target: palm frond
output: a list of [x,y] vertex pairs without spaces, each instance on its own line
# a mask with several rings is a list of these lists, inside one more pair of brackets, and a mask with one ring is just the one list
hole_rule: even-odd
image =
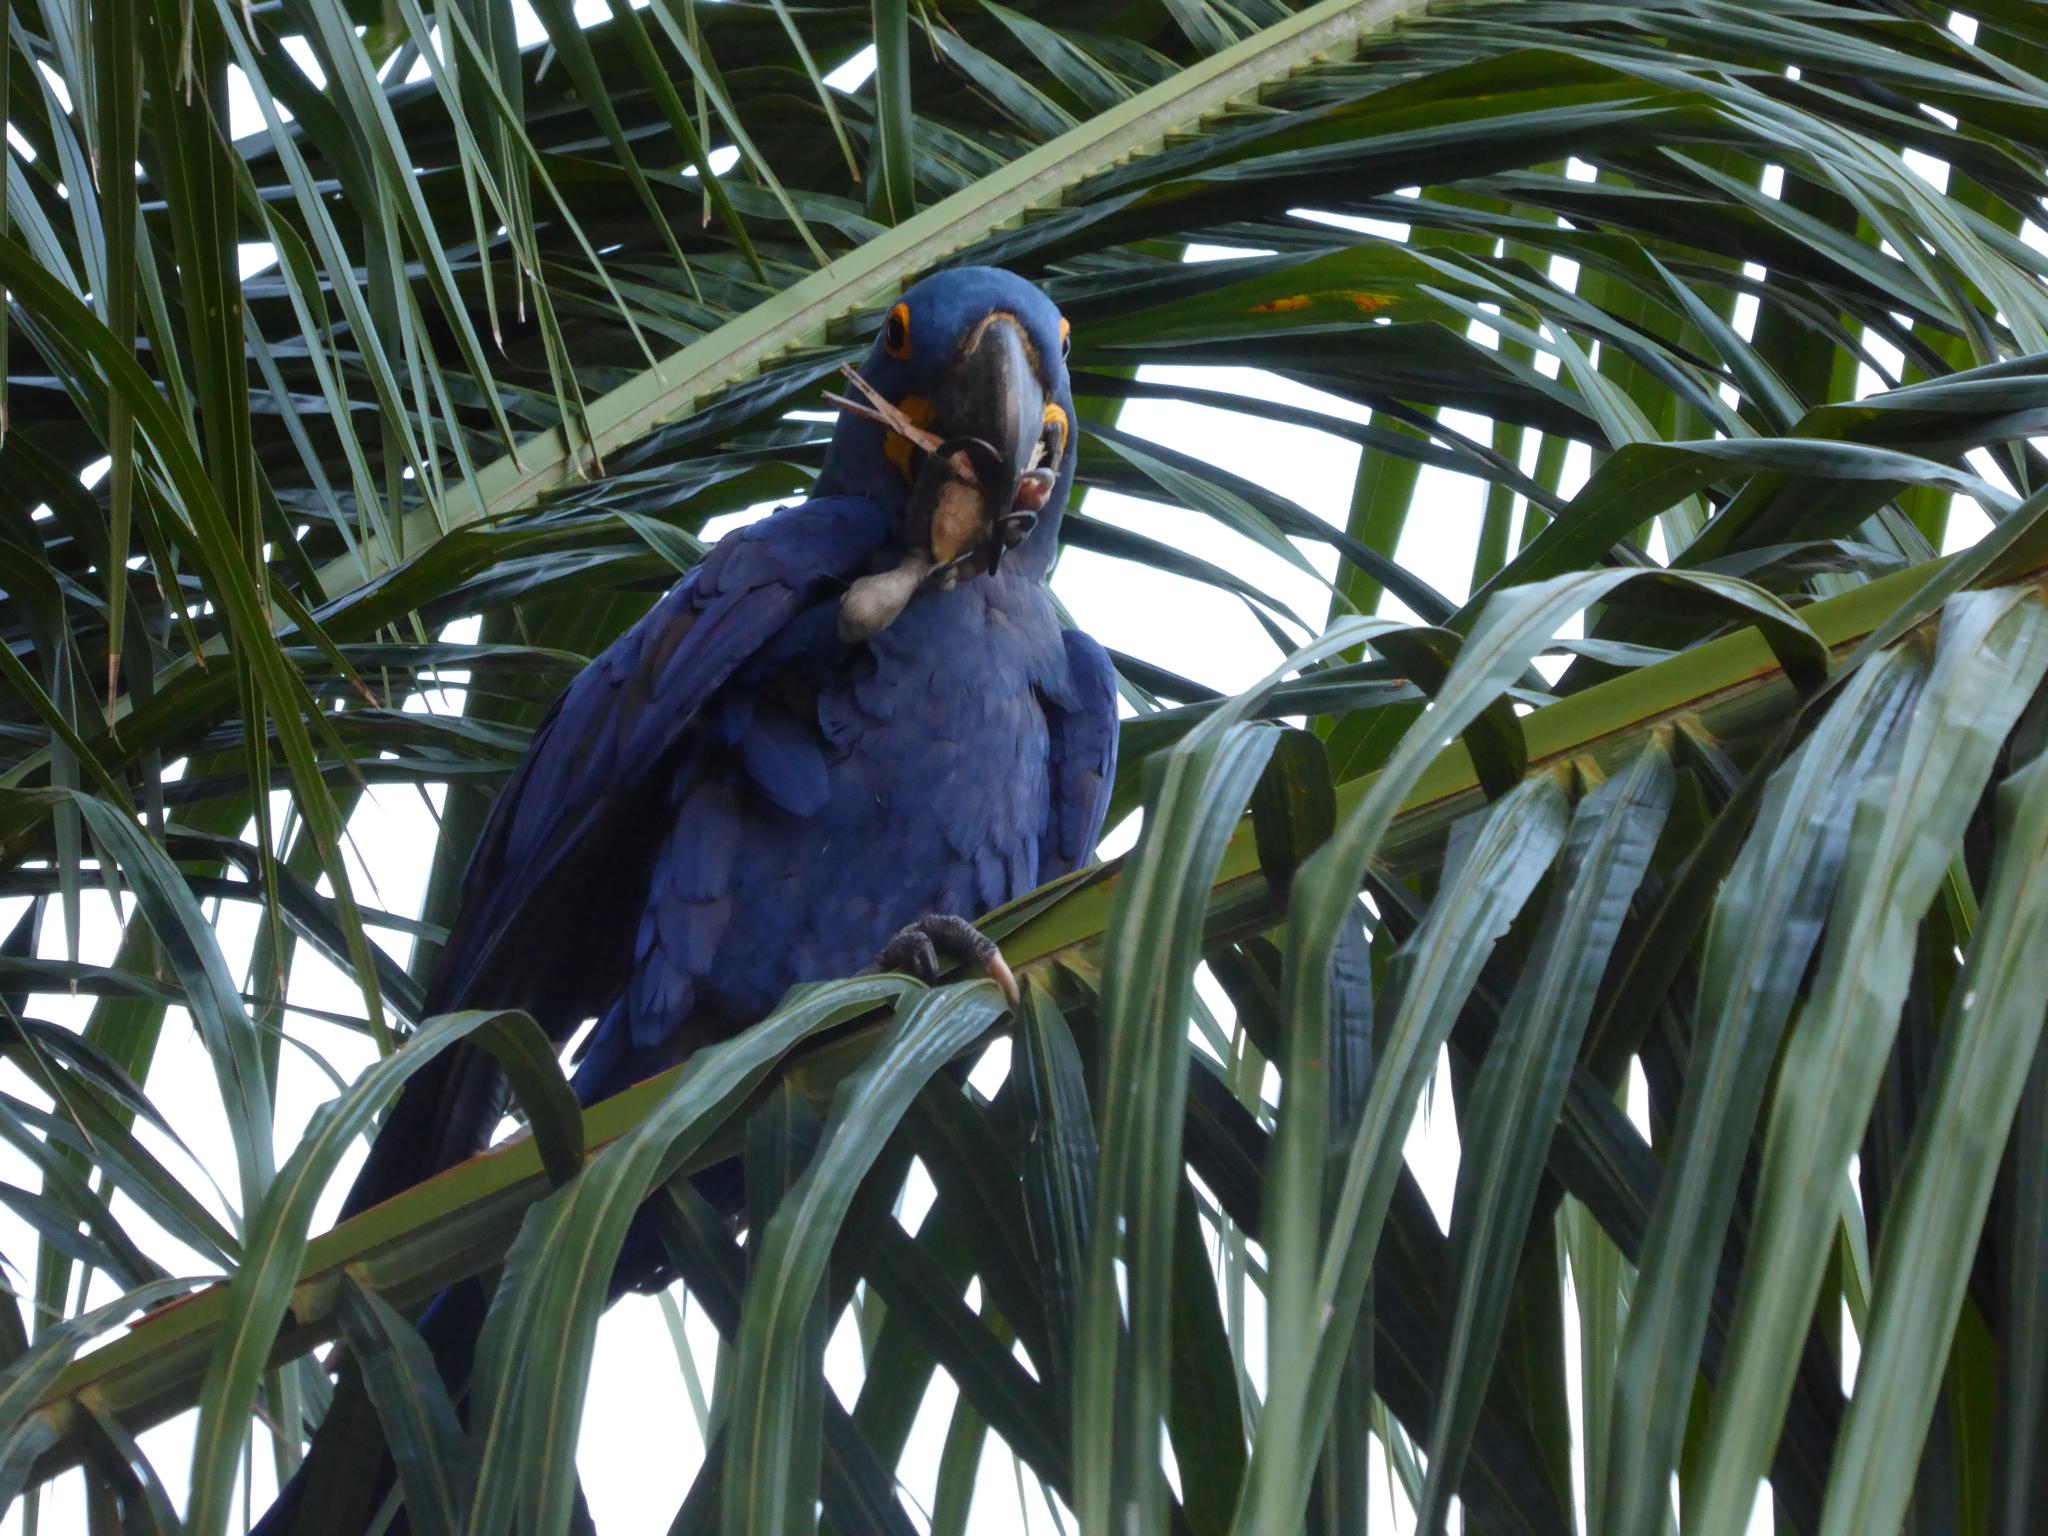
[[[1687,1531],[1742,1531],[1765,1478],[1779,1530],[2020,1530],[2039,1501],[2042,1147],[2040,863],[2047,273],[2048,25],[2027,5],[1815,4],[1177,0],[1019,8],[763,3],[500,7],[21,4],[9,13],[0,162],[0,459],[21,510],[4,524],[0,953],[14,1306],[0,1307],[0,1486],[93,1468],[93,1528],[226,1530],[255,1443],[285,1473],[332,1395],[308,1351],[348,1338],[422,1529],[566,1530],[599,1300],[630,1211],[657,1200],[675,1273],[728,1340],[681,1529],[899,1529],[912,1418],[941,1373],[958,1387],[931,1528],[980,1521],[983,1447],[1003,1445],[1083,1530],[1359,1530],[1375,1453],[1429,1524],[1554,1533],[1654,1536],[1678,1492]],[[419,1019],[423,975],[489,798],[557,687],[699,557],[712,525],[805,485],[827,439],[817,397],[880,303],[920,271],[974,259],[1028,272],[1073,319],[1085,496],[1055,592],[1079,608],[1081,556],[1240,606],[1253,657],[1225,679],[1159,622],[1117,637],[1127,705],[1116,813],[1144,810],[1134,851],[989,920],[1031,987],[1007,1075],[944,1072],[998,1029],[986,988],[836,983],[576,1121],[556,1066],[515,1019]],[[531,1136],[313,1237],[324,1180],[400,1076],[471,1028],[514,1060]],[[283,1146],[285,1087],[317,1057],[293,977],[316,960],[344,970],[360,999],[326,1012],[384,1057]],[[454,1278],[496,1271],[486,1363],[464,1428],[405,1314]],[[393,785],[442,795],[423,910],[395,912],[348,850]],[[1329,516],[1228,450],[1283,430],[1340,445],[1352,475]],[[176,1141],[171,1044],[192,1021],[229,1153],[207,1188]],[[1443,1062],[1464,1156],[1441,1228],[1402,1149]],[[740,1251],[687,1178],[734,1156],[775,1200]],[[191,1489],[151,1465],[135,1436],[196,1408]],[[852,1309],[864,1368],[850,1405],[824,1383],[824,1337]],[[1425,580],[1412,556],[1457,507],[1469,553]],[[936,1193],[914,1238],[891,1215],[914,1157]],[[1192,445],[1147,435],[1160,406],[1226,425]]]

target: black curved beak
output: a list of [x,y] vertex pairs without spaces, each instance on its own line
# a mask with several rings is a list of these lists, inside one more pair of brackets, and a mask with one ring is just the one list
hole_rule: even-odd
[[996,311],[977,324],[932,398],[932,425],[943,440],[932,459],[955,464],[961,455],[972,472],[971,513],[960,482],[937,488],[929,511],[930,551],[935,566],[944,568],[972,553],[985,553],[987,571],[994,573],[1004,552],[1027,535],[1045,496],[1019,492],[1027,478],[1047,475],[1047,468],[1037,464],[1046,427],[1046,398],[1024,330],[1014,316]]

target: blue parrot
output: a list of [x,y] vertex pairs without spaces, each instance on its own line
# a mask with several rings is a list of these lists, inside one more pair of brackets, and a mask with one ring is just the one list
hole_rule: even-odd
[[[1100,833],[1116,759],[1116,676],[1102,647],[1059,621],[1045,586],[1077,460],[1066,319],[1036,286],[1003,270],[969,266],[925,278],[893,305],[857,374],[811,496],[726,536],[684,579],[577,677],[547,716],[491,812],[465,876],[460,907],[428,995],[428,1010],[523,1007],[559,1045],[598,1018],[572,1080],[583,1103],[604,1098],[763,1017],[790,985],[879,965],[935,976],[943,951],[979,962],[1012,988],[999,954],[968,920],[1086,863]],[[502,1079],[485,1054],[458,1046],[412,1079],[385,1122],[342,1210],[350,1216],[482,1150],[502,1113]],[[288,1530],[295,1486],[258,1529]],[[468,1350],[429,1333],[444,1362]]]

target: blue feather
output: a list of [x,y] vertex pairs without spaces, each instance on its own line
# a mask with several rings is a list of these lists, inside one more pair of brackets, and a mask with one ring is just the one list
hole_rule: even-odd
[[[589,1104],[766,1014],[791,984],[859,970],[902,924],[936,913],[972,918],[1087,860],[1100,829],[1115,763],[1115,676],[1100,646],[1062,627],[1044,586],[1075,464],[1071,439],[1038,525],[996,570],[916,595],[892,622],[857,644],[839,637],[839,601],[851,583],[904,561],[909,487],[872,422],[843,415],[813,497],[731,534],[575,680],[534,735],[479,838],[429,1000],[431,1009],[526,1007],[559,1042],[592,1013],[600,1017],[574,1083]],[[993,269],[970,268],[931,277],[904,297],[916,317],[907,358],[875,348],[862,372],[891,399],[929,393],[973,325],[998,310],[1018,321],[1050,400],[1073,417],[1056,307],[1030,283]],[[498,1118],[495,1069],[478,1052],[455,1049],[418,1074],[387,1121],[344,1211],[350,1215],[476,1150]],[[288,1494],[258,1530],[274,1536],[297,1494]],[[445,1303],[435,1325],[456,1331]]]

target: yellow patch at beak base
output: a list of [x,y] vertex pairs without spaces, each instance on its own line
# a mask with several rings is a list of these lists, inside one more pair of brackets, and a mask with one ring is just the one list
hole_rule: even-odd
[[1066,411],[1056,402],[1048,402],[1044,408],[1042,420],[1045,426],[1057,424],[1059,431],[1058,445],[1049,453],[1046,463],[1056,471],[1063,461],[1070,436],[1070,424]]
[[[898,433],[890,432],[884,442],[885,453],[907,483],[913,479],[912,458],[915,445]],[[898,405],[898,409],[915,426],[922,428],[928,426],[932,413],[930,398],[920,395],[906,396]]]

